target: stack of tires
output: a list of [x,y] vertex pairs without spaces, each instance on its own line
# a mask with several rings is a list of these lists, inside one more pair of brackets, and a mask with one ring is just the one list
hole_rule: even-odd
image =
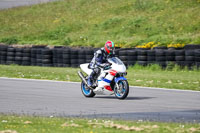
[[22,64],[22,65],[26,66],[30,66],[31,64],[31,48],[24,48],[23,51]]
[[194,50],[185,50],[185,67],[186,65],[189,69],[190,68],[195,65],[195,54]]
[[[80,64],[86,63],[90,63],[94,56],[94,52],[100,48],[93,49],[91,48],[80,48],[58,47],[54,47],[54,49],[50,49],[45,46],[33,46],[32,48],[28,47],[15,47],[3,45],[0,44],[0,64],[12,64],[25,65],[30,66],[28,65],[36,66],[34,65],[41,66],[45,66],[68,67],[79,67]],[[116,49],[115,53],[116,57],[120,58],[126,66],[134,65],[136,62],[140,65],[145,66],[149,64],[153,64],[157,63],[163,67],[166,67],[171,61],[173,64],[177,64],[181,66],[186,66],[190,68],[195,65],[200,68],[200,49],[195,49],[197,50],[192,49],[178,50],[171,49],[166,50],[164,46],[163,48],[155,48],[154,50],[142,49]]]
[[37,57],[37,48],[34,48],[34,46],[31,50],[31,66],[36,66],[37,64],[37,59],[36,61]]
[[147,64],[147,50],[137,49],[137,60],[139,65],[146,66]]
[[119,53],[120,49],[115,49],[115,56],[118,57],[119,57]]
[[78,54],[78,65],[85,63],[86,63],[86,54],[85,49],[79,49]]
[[78,60],[79,62],[78,57],[78,49],[71,49],[71,59],[70,64],[71,62],[71,67],[78,67],[79,65]]
[[71,52],[71,49],[69,48],[65,48],[63,51],[63,66],[66,67],[70,67],[71,65],[71,54],[70,56]]
[[32,46],[31,51],[31,65],[36,66],[42,66],[42,49],[43,49],[47,46],[40,46],[36,45],[38,46]]
[[7,52],[7,46],[3,45],[0,45],[0,64],[6,64]]
[[176,64],[184,67],[185,65],[185,51],[183,50],[175,50],[175,60]]
[[166,67],[167,66],[166,61],[165,50],[161,49],[157,50],[155,52],[156,57],[155,55],[156,59],[156,63],[163,67]]
[[36,65],[38,66],[42,66],[42,48],[37,48],[36,52],[37,50],[36,59]]
[[63,51],[64,51],[62,47],[55,47],[53,50],[53,66],[58,67],[63,67]]
[[155,64],[156,58],[155,50],[147,50],[147,63],[148,65]]
[[63,67],[63,48],[59,48],[55,51],[57,51],[56,55],[57,59],[56,57],[57,63],[57,67]]
[[195,62],[197,67],[200,68],[200,49],[196,50],[195,51]]
[[15,64],[21,65],[22,63],[23,52],[23,48],[16,48],[15,51],[16,49],[15,58]]
[[53,54],[52,53],[52,49],[44,48],[46,49],[42,49],[42,66],[47,66],[48,67],[53,66],[52,62],[52,58]]
[[185,50],[191,50],[200,49],[200,45],[192,44],[186,44],[184,47]]
[[11,47],[8,47],[7,51],[7,55],[6,64],[8,65],[16,63],[15,62],[15,48]]
[[[128,56],[127,51],[127,50],[124,49],[124,50],[119,51],[119,57],[126,66],[128,66],[128,61],[127,54]],[[131,53],[131,52],[130,51],[130,53]],[[130,58],[130,60],[131,60],[131,59]]]
[[195,65],[195,54],[194,50],[185,50],[185,65],[189,68],[190,68]]
[[127,65],[130,66],[134,65],[137,61],[137,51],[134,49],[130,50],[127,50],[127,61],[128,59]]
[[175,50],[167,50],[165,51],[166,59],[167,63],[174,63],[175,61]]
[[92,49],[86,49],[85,51],[86,55],[85,53],[86,59],[86,63],[90,63],[92,59],[94,56],[94,50]]
[[57,57],[58,59],[57,54],[57,49],[55,47],[53,50],[53,66],[56,67],[58,66],[58,64]]

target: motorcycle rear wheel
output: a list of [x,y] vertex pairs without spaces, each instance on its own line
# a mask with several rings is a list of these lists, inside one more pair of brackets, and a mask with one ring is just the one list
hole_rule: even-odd
[[95,95],[95,93],[93,92],[94,91],[88,88],[87,87],[84,82],[81,82],[81,90],[84,96],[87,97],[94,97]]
[[119,99],[124,99],[128,96],[129,92],[129,85],[127,81],[125,80],[119,80],[121,81],[117,81],[119,82],[117,83],[119,87],[118,89],[116,85],[115,84],[114,90],[115,96]]

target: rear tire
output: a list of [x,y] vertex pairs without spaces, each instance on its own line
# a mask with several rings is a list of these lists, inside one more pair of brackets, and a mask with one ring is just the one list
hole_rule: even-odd
[[118,80],[118,85],[122,87],[121,91],[120,89],[119,91],[116,86],[115,84],[114,90],[115,96],[119,99],[124,99],[128,96],[129,92],[129,85],[127,81],[125,80],[120,80],[119,82]]
[[87,89],[85,84],[82,80],[81,85],[81,90],[84,96],[87,97],[94,97],[95,95],[96,94],[92,91],[94,90],[88,89]]

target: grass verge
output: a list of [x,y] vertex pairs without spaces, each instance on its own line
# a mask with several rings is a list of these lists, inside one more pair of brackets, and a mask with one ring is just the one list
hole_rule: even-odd
[[10,9],[0,10],[0,42],[11,44],[46,44],[53,45],[76,46],[91,46],[100,47],[107,40],[111,40],[118,44],[121,44],[125,47],[133,46],[153,41],[158,42],[164,45],[171,43],[183,43],[200,44],[200,0],[122,0],[74,0],[76,1],[68,0],[59,0],[57,1],[48,3],[19,7]]
[[175,133],[180,132],[186,132],[195,133],[200,132],[200,124],[196,123],[195,124],[189,123],[171,123],[157,122],[137,121],[124,121],[97,119],[74,119],[68,118],[38,117],[19,116],[5,115],[0,115],[0,133],[8,133],[6,132],[13,133],[28,133],[26,132],[35,133],[40,133],[44,132],[53,133],[62,133],[66,132],[75,133],[103,133],[110,132],[121,133],[133,131],[134,132],[146,132],[150,133],[173,132]]
[[[125,77],[127,78],[130,85],[135,86],[155,87],[164,88],[182,89],[189,90],[195,90],[200,91],[200,70],[194,69],[195,70],[182,69],[177,66],[176,66],[169,70],[167,69],[165,70],[161,69],[158,65],[153,65],[148,67],[144,67],[137,65],[130,67],[127,69],[128,75]],[[50,80],[67,81],[79,82],[81,81],[76,72],[80,69],[78,68],[67,68],[45,67],[29,66],[5,65],[0,65],[0,77],[24,78],[33,79],[46,79]]]

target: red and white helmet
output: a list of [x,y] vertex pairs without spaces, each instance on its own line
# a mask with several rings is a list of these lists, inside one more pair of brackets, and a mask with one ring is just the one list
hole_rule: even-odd
[[107,41],[105,44],[104,48],[107,53],[109,54],[113,54],[115,49],[114,43],[111,41]]

